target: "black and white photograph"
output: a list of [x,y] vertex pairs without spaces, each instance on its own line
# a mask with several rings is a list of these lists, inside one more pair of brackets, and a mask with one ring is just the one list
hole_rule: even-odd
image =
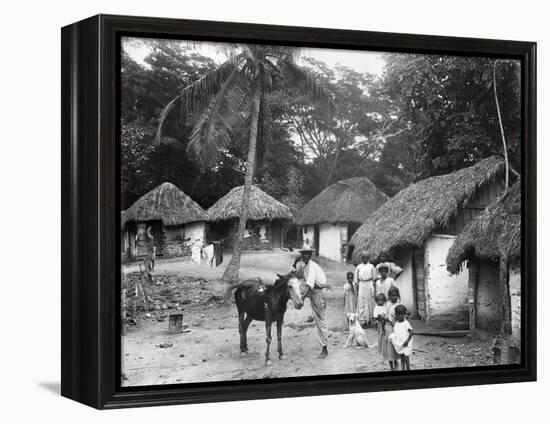
[[515,365],[521,362],[522,303],[521,252],[522,228],[522,136],[521,61],[481,56],[406,53],[129,37],[120,40],[120,245],[121,387],[378,373]]

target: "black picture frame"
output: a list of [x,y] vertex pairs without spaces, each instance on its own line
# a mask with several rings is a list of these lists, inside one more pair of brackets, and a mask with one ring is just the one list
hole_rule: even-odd
[[[62,358],[61,395],[98,409],[331,394],[404,389],[536,381],[536,43],[524,42],[265,25],[105,15],[98,15],[62,28],[62,129]],[[522,105],[522,192],[523,212],[522,245],[522,359],[519,365],[412,371],[404,373],[377,373],[300,378],[120,388],[120,256],[119,156],[120,40],[121,36],[132,36],[257,43],[360,50],[514,58],[521,61]]]

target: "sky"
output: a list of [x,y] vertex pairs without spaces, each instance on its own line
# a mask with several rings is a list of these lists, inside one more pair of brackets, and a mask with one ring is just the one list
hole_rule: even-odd
[[[346,66],[358,72],[375,74],[381,76],[384,64],[383,58],[383,53],[375,52],[328,49],[318,49],[306,48],[303,54],[304,57],[311,57],[324,62],[332,68],[338,64]],[[220,63],[224,61],[226,56],[220,51],[224,43],[208,43],[204,42],[197,46],[193,47],[194,50]],[[144,64],[143,60],[149,52],[149,47],[145,44],[126,42],[127,38],[123,40],[123,47],[130,57],[140,64]]]

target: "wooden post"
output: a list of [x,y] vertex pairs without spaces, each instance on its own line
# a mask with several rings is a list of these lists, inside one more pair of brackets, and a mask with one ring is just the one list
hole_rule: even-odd
[[469,261],[469,274],[468,278],[469,288],[468,296],[469,308],[470,312],[469,317],[470,321],[469,326],[470,331],[474,331],[476,327],[477,313],[477,297],[479,276],[480,272],[479,271],[480,265],[479,261]]
[[121,302],[121,329],[122,335],[126,335],[126,320],[127,308],[126,293],[126,289],[122,289]]
[[511,335],[511,303],[509,285],[508,258],[507,256],[501,256],[499,263],[499,279],[501,310],[501,333],[504,335]]

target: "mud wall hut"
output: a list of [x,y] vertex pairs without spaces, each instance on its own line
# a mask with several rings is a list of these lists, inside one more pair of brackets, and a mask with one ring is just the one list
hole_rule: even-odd
[[469,329],[468,285],[468,272],[449,273],[446,268],[447,254],[456,237],[465,226],[483,212],[490,203],[499,196],[503,189],[502,177],[504,165],[499,158],[489,157],[470,167],[445,175],[432,177],[418,182],[404,189],[384,204],[359,228],[350,241],[354,248],[354,261],[358,261],[360,252],[365,252],[373,262],[390,258],[405,270],[396,281],[400,290],[402,302],[413,316],[422,318],[436,326],[458,330]]
[[182,191],[169,182],[165,182],[143,196],[127,209],[121,218],[124,220],[124,246],[126,256],[130,259],[135,259],[147,255],[147,244],[146,229],[151,226],[155,242],[157,257],[169,258],[176,257],[186,257],[191,255],[191,248],[194,243],[203,243],[205,238],[206,223],[209,219],[208,215],[201,207]]
[[294,221],[301,226],[303,240],[308,242],[316,251],[318,255],[332,260],[345,262],[351,258],[352,250],[347,248],[348,242],[360,225],[389,198],[378,189],[367,177],[356,177],[339,181],[325,189],[301,208]]
[[466,264],[469,278],[469,287],[471,306],[471,318],[472,327],[501,332],[510,334],[519,339],[521,324],[521,280],[520,265],[521,243],[521,183],[517,182],[502,196],[493,201],[485,211],[467,225],[460,233],[449,250],[447,257],[447,270],[455,275],[464,270]]
[[[288,207],[263,191],[256,186],[252,186],[251,191],[250,206],[243,245],[243,250],[269,250],[283,247],[283,225],[293,220],[293,215]],[[211,237],[219,240],[223,239],[225,247],[232,248],[238,225],[244,186],[234,188],[207,210],[211,220],[210,231]]]

